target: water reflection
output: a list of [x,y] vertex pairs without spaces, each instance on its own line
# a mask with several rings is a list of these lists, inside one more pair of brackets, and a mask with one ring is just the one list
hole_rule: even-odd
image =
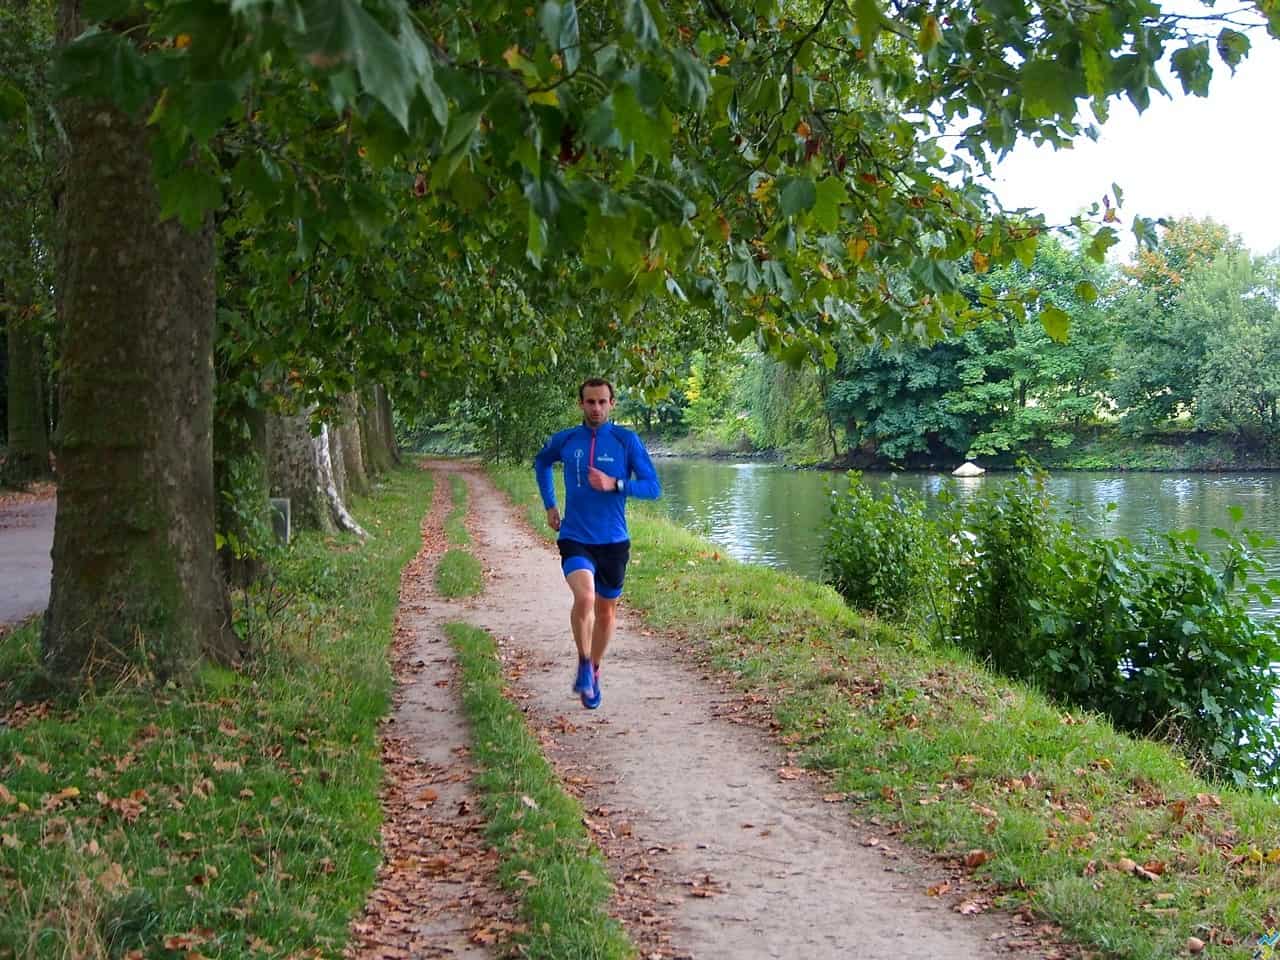
[[[822,536],[828,510],[828,492],[833,486],[842,489],[847,482],[843,474],[817,471],[797,471],[771,464],[663,459],[657,463],[665,489],[660,505],[667,515],[723,547],[727,554],[740,560],[782,567],[810,578],[820,578]],[[1149,474],[1065,473],[1051,477],[1047,487],[1054,502],[1076,522],[1110,536],[1123,536],[1143,544],[1161,532],[1194,528],[1201,532],[1201,546],[1214,550],[1213,528],[1230,526],[1229,507],[1240,506],[1245,512],[1245,526],[1280,539],[1280,474]],[[1008,482],[1009,474],[992,474],[960,480],[936,473],[865,474],[868,483],[917,491],[933,502],[947,486],[961,502],[994,484]],[[1280,545],[1263,552],[1270,576],[1280,577]]]

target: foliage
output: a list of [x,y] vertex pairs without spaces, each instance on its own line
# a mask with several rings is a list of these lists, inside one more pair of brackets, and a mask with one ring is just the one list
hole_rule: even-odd
[[459,622],[446,625],[446,633],[457,651],[462,673],[462,700],[472,730],[473,756],[480,769],[477,780],[490,835],[500,855],[499,877],[503,885],[519,893],[526,932],[519,935],[521,956],[550,959],[588,957],[617,960],[634,956],[634,950],[621,927],[606,912],[611,886],[602,858],[585,832],[583,810],[575,799],[564,792],[517,706],[504,695],[504,681],[494,639],[483,631]]
[[[766,703],[785,743],[802,745],[799,762],[819,772],[859,819],[901,828],[904,838],[947,858],[967,861],[977,880],[1000,885],[1000,906],[1025,909],[1062,927],[1062,937],[1085,948],[1140,960],[1162,960],[1185,952],[1188,937],[1214,931],[1223,957],[1248,960],[1260,934],[1274,924],[1275,799],[1268,794],[1215,786],[1190,773],[1181,758],[1164,746],[1118,733],[1099,717],[1064,709],[1035,691],[987,671],[962,650],[923,643],[908,629],[862,618],[828,588],[768,568],[727,561],[714,546],[664,520],[639,513],[631,523],[636,552],[647,560],[627,576],[629,601],[653,628],[681,637],[681,648],[732,674],[743,690]],[[1152,886],[1121,870],[1103,868],[1126,858],[1162,870],[1157,884],[1172,912],[1152,914]],[[521,504],[541,513],[529,471],[501,470],[494,477]]]
[[897,621],[905,621],[921,613],[920,599],[929,597],[944,575],[942,564],[944,559],[933,525],[927,520],[924,499],[908,491],[895,491],[879,499],[861,482],[860,474],[850,471],[847,490],[831,492],[831,516],[827,526],[823,554],[825,578],[851,606]]
[[[1255,534],[1215,530],[1225,543],[1221,569],[1185,535],[1166,535],[1161,549],[1148,553],[1121,539],[1089,538],[1069,522],[1054,517],[1041,481],[1025,475],[928,522],[919,503],[904,503],[897,493],[878,499],[856,484],[837,503],[825,563],[840,576],[836,586],[850,603],[905,619],[906,612],[928,610],[938,617],[947,638],[1007,675],[1033,683],[1057,699],[1105,715],[1124,730],[1169,739],[1211,776],[1271,787],[1280,785],[1276,758],[1280,734],[1272,720],[1276,704],[1276,663],[1280,663],[1280,623],[1254,619],[1247,610],[1248,597],[1269,602],[1280,581],[1259,585],[1249,581],[1264,569],[1257,553],[1269,545]],[[930,586],[942,578],[950,584],[941,599]]]

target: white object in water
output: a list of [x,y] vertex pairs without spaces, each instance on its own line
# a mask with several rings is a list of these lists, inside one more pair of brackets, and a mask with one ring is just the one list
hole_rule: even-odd
[[975,477],[984,474],[985,470],[971,461],[967,461],[952,471],[952,475],[958,477]]

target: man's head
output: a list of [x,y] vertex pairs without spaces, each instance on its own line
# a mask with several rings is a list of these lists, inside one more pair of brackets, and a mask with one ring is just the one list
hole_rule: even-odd
[[597,427],[607,421],[614,403],[614,389],[608,381],[600,378],[589,378],[579,387],[579,404],[583,412],[584,421],[588,426]]

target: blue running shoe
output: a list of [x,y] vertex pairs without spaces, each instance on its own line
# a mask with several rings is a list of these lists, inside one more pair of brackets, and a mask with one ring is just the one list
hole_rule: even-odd
[[592,689],[594,685],[594,672],[590,659],[580,659],[575,681],[573,687],[573,692],[583,694],[584,698]]
[[602,694],[599,681],[599,671],[597,667],[593,672],[592,683],[590,689],[582,692],[581,697],[582,703],[585,708],[594,710],[600,706],[602,699]]

